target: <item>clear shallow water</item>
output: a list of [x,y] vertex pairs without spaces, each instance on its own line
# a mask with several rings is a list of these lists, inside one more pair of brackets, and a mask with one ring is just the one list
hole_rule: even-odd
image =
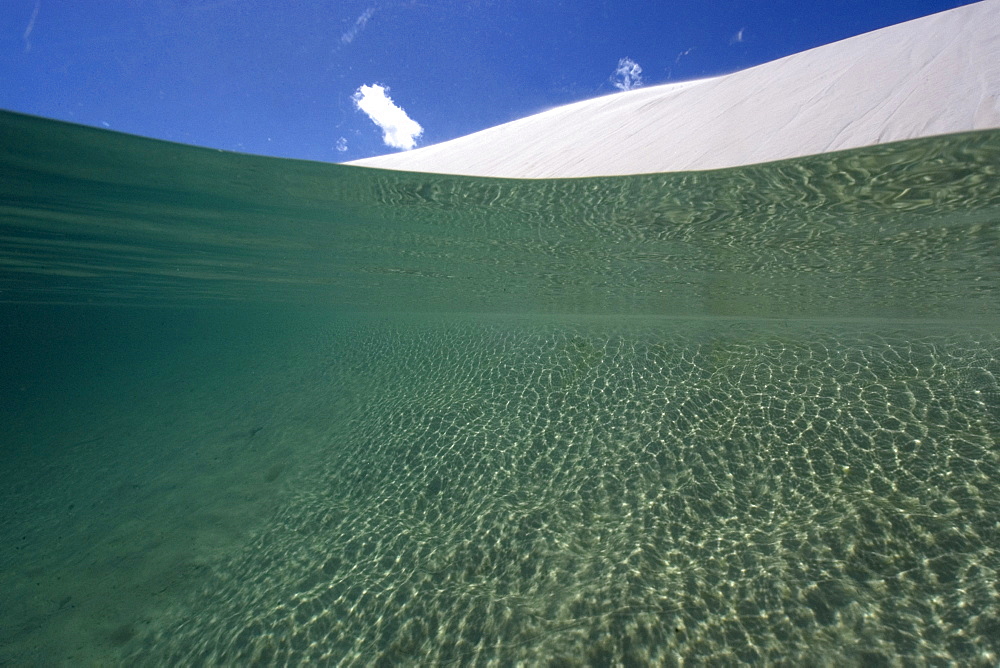
[[220,154],[4,114],[2,199],[3,401],[7,421],[0,551],[0,663],[320,663],[659,662],[718,659],[840,665],[927,660],[994,663],[999,643],[1000,347],[996,329],[1000,270],[1000,133],[975,133],[722,172],[531,182],[406,175]]

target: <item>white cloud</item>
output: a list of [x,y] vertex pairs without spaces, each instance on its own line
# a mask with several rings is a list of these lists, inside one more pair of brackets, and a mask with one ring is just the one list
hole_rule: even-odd
[[383,130],[383,142],[390,147],[407,150],[414,148],[417,139],[423,132],[423,128],[408,116],[404,110],[394,104],[392,100],[386,95],[387,89],[378,84],[360,86],[353,96],[356,107],[368,115],[371,120]]
[[338,152],[346,152],[348,149],[347,138],[340,136],[336,143],[335,148]]
[[341,42],[345,44],[350,44],[361,30],[363,30],[367,23],[373,16],[376,8],[374,6],[366,9],[356,20],[353,26],[341,35]]
[[742,27],[731,39],[729,43],[731,45],[738,43],[742,43],[744,41],[744,37],[745,27]]
[[31,51],[31,46],[30,37],[36,22],[40,7],[40,0],[36,0],[34,8],[28,23],[24,31],[22,38],[24,42],[24,52],[27,53]]
[[611,78],[613,85],[621,90],[625,91],[639,87],[643,84],[641,75],[642,69],[639,64],[629,58],[621,58],[616,69]]

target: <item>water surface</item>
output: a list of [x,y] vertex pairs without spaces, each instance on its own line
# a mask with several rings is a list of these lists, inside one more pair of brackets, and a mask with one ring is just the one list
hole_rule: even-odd
[[0,116],[0,329],[4,459],[0,532],[0,662],[18,665],[325,663],[335,664],[662,663],[713,659],[838,665],[902,661],[996,662],[999,643],[1000,411],[1000,132],[947,136],[732,170],[593,179],[526,181],[418,175],[236,155],[163,143],[6,113]]

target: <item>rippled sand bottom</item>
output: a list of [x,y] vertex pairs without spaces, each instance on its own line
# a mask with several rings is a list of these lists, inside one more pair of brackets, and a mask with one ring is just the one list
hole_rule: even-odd
[[[729,321],[556,321],[444,319],[359,321],[331,326],[309,346],[314,359],[297,358],[298,379],[273,400],[312,407],[248,429],[243,446],[273,439],[292,444],[302,465],[246,542],[206,561],[196,587],[169,601],[123,645],[137,664],[335,661],[405,663],[553,661],[676,663],[685,658],[855,662],[893,657],[990,660],[1000,648],[1000,597],[996,588],[1000,541],[1000,387],[1000,342],[994,334],[907,327]],[[214,500],[219,516],[227,515],[225,496]]]
[[1000,338],[990,331],[900,325],[743,321],[357,317],[316,324],[292,338],[260,338],[212,366],[218,376],[178,371],[136,384],[154,388],[94,441],[54,454],[44,490],[22,478],[17,508],[31,509],[30,521],[7,520],[7,545],[22,531],[38,572],[17,572],[15,602],[35,615],[38,629],[22,623],[5,652],[13,659],[70,663],[83,658],[161,665],[329,662],[404,664],[551,662],[676,664],[685,659],[837,664],[903,659],[993,661],[1000,651],[1000,451]]

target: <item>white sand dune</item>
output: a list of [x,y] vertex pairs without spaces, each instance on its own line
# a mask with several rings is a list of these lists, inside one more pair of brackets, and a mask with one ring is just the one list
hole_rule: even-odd
[[987,0],[833,43],[732,74],[704,80],[644,88],[567,105],[443,143],[407,152],[355,161],[347,164],[409,171],[519,178],[579,177],[725,168],[934,135],[1000,127],[1000,0]]

